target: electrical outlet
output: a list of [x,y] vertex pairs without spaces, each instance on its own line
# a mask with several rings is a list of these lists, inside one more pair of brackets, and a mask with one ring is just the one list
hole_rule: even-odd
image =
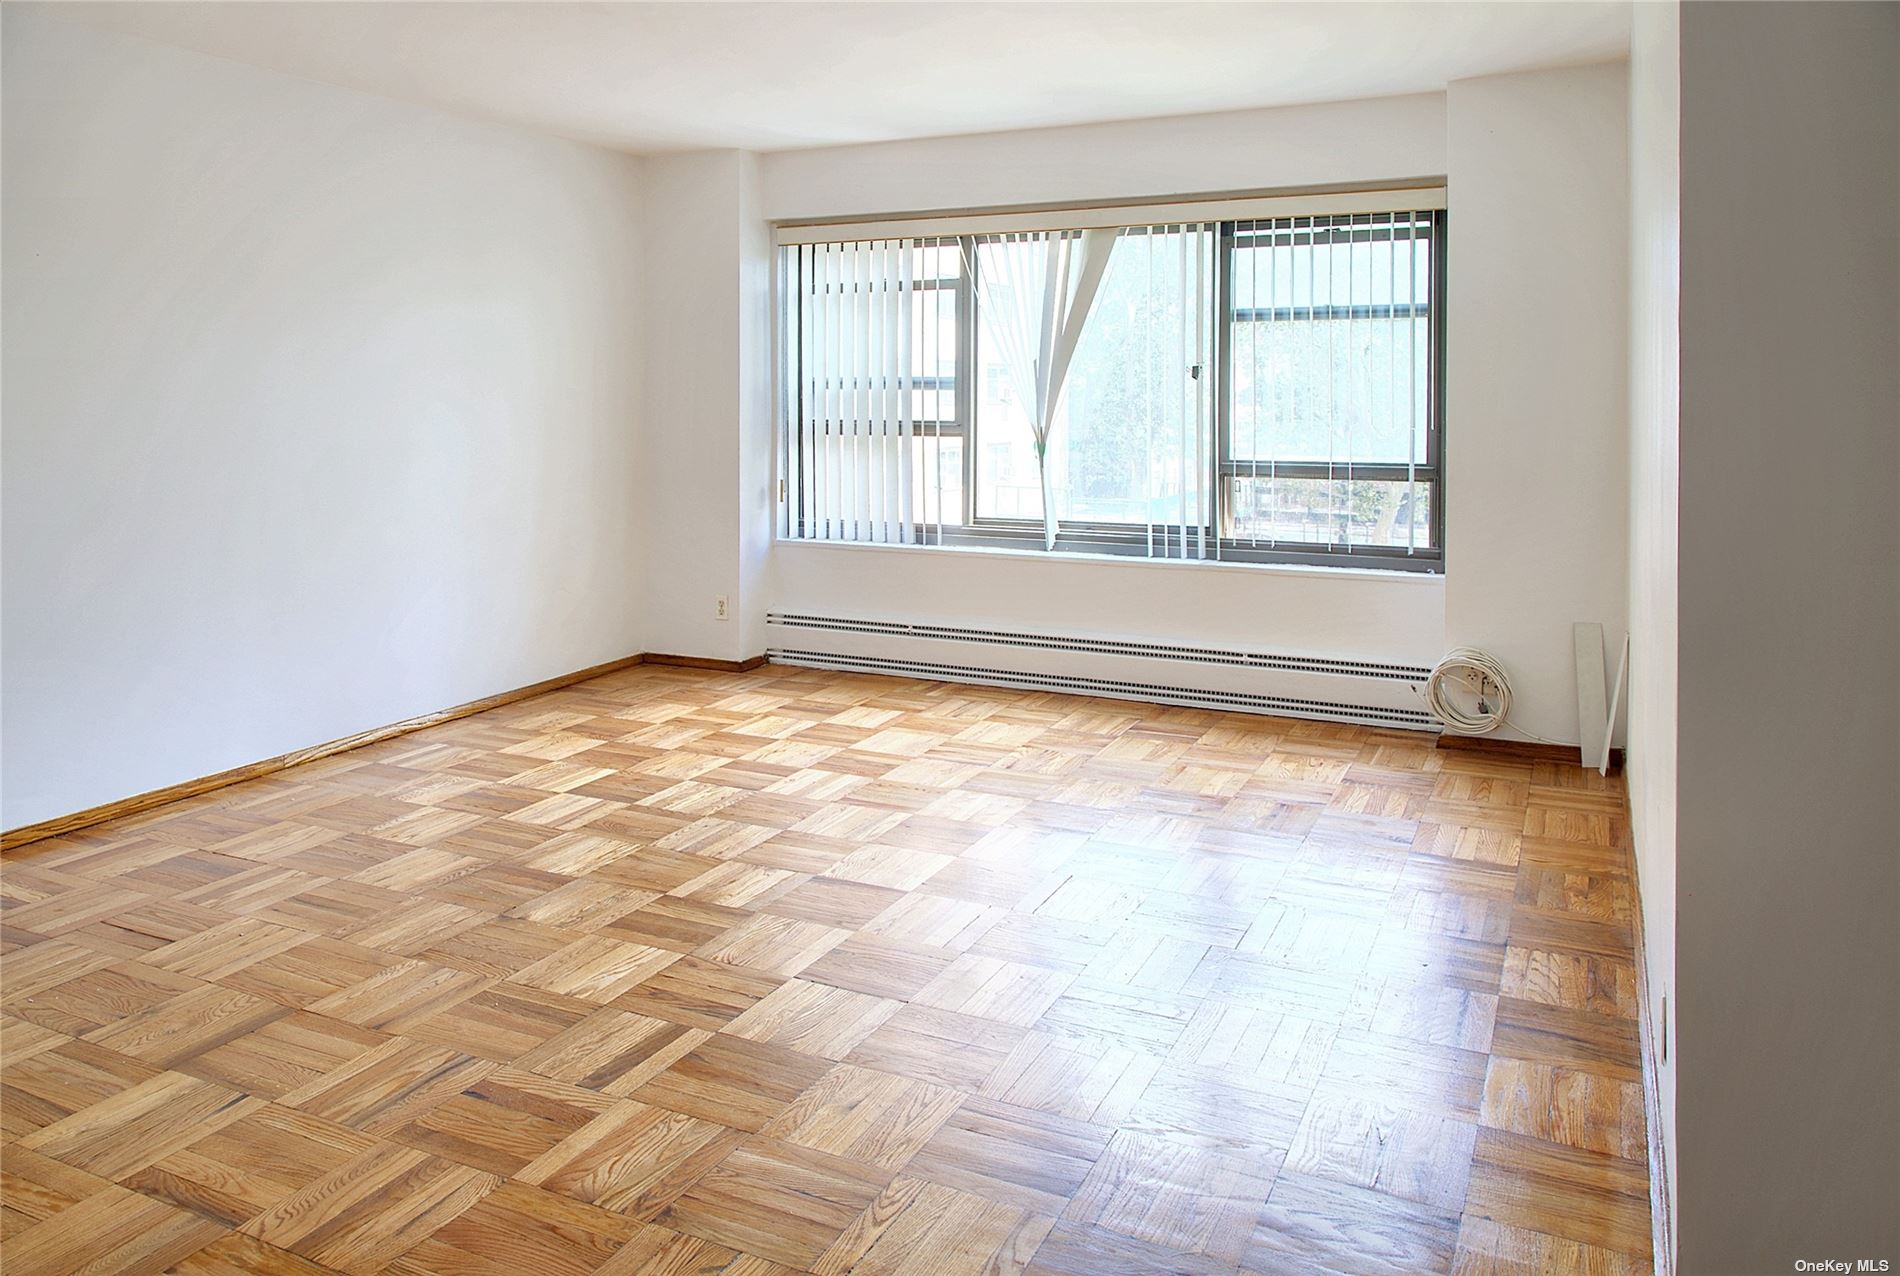
[[723,595],[715,597],[714,612],[714,618],[719,621],[725,621],[729,619],[729,602],[728,597]]

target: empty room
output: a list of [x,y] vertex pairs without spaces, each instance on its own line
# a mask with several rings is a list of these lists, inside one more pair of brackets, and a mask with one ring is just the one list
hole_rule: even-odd
[[1900,1271],[1900,235],[1900,3],[1536,2],[1192,3],[3,0],[0,28],[0,1267],[7,1275],[768,1276],[1705,1276]]

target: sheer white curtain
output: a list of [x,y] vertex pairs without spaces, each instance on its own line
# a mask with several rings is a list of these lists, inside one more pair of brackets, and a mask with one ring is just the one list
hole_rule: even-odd
[[1031,422],[1042,493],[1045,549],[1054,549],[1059,529],[1051,450],[1067,374],[1103,281],[1119,232],[1115,229],[1092,229],[1070,232],[1033,232],[1007,235],[985,244],[980,271],[975,261],[966,262],[966,270],[975,275],[980,319],[985,335],[994,342]]

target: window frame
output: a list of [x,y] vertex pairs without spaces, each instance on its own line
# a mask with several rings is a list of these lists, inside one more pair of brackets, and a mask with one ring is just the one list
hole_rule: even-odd
[[[1406,480],[1423,483],[1429,491],[1430,546],[1412,547],[1365,545],[1322,546],[1300,542],[1287,549],[1259,547],[1251,538],[1218,537],[1222,561],[1316,563],[1339,566],[1342,559],[1376,559],[1379,568],[1442,573],[1444,554],[1444,372],[1446,211],[1416,210],[1412,215],[1430,218],[1431,283],[1426,367],[1430,381],[1426,398],[1425,457],[1415,464],[1389,463],[1354,464],[1347,468],[1330,462],[1274,462],[1273,473],[1287,478]],[[1217,529],[1229,526],[1228,479],[1257,476],[1258,465],[1233,458],[1231,444],[1234,327],[1233,284],[1239,220],[1222,221],[1217,262],[1216,382],[1213,459],[1214,515]],[[1348,229],[1364,217],[1368,228],[1376,228],[1379,213],[1361,212],[1324,215],[1349,218]]]
[[[1430,223],[1431,277],[1425,458],[1414,464],[1387,463],[1351,465],[1351,477],[1390,481],[1411,478],[1429,491],[1430,545],[1416,547],[1288,542],[1264,545],[1251,538],[1220,535],[1230,522],[1229,479],[1255,476],[1256,465],[1231,457],[1234,256],[1241,223],[1261,219],[1218,217],[1214,252],[1212,437],[1208,449],[1209,525],[1189,526],[1065,520],[1060,524],[1054,552],[1141,558],[1157,562],[1214,562],[1231,565],[1286,565],[1441,574],[1445,571],[1445,369],[1447,212],[1440,207],[1409,210]],[[1045,554],[1043,521],[977,516],[977,471],[981,440],[977,417],[977,245],[988,233],[919,235],[938,244],[957,242],[960,266],[954,281],[955,297],[957,336],[953,375],[956,420],[931,422],[928,438],[961,440],[961,524],[931,523],[913,547],[1022,548]],[[792,475],[781,475],[781,493],[788,506],[779,524],[779,539],[809,542],[812,522],[802,507],[803,491]],[[774,302],[780,368],[799,368],[798,330],[785,328],[783,298]],[[1274,473],[1291,478],[1344,479],[1346,467],[1326,462],[1274,463]],[[802,430],[802,377],[793,371],[790,384],[801,388],[781,423]],[[1377,219],[1380,212],[1344,210],[1319,216]]]

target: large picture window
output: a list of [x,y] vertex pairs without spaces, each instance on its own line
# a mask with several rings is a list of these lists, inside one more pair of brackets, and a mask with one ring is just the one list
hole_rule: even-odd
[[810,230],[780,249],[781,534],[787,538],[1115,554],[1241,562],[1296,562],[1434,571],[1442,569],[1442,327],[1444,212],[1432,207],[1341,210],[1336,195],[1326,211],[1129,225],[1036,226],[846,239]]

